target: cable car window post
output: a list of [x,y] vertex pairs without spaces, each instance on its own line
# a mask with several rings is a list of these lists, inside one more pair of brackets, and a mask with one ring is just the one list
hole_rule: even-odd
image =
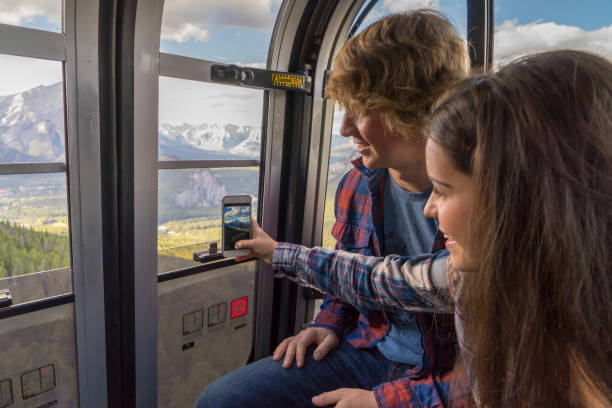
[[482,73],[488,72],[493,66],[494,23],[494,0],[467,0],[467,34],[468,48],[473,72]]

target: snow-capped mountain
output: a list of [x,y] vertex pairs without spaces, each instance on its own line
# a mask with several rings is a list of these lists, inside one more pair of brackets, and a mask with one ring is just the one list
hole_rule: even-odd
[[0,162],[18,162],[64,161],[64,127],[63,104],[63,92],[61,83],[48,86],[40,86],[21,93],[0,97]]
[[[0,96],[0,162],[47,162],[64,161],[64,123],[62,82],[47,86],[40,86],[18,94],[4,96]],[[214,124],[205,123],[195,125],[187,124],[179,125],[161,124],[159,130],[159,160],[225,160],[258,159],[260,155],[261,128],[230,123],[224,124]]]
[[182,146],[194,148],[202,151],[223,153],[228,158],[247,158],[258,159],[260,155],[260,150],[261,128],[257,128],[252,126],[241,126],[229,123],[224,125],[203,123],[198,125],[185,124],[179,125],[162,124],[159,129],[160,149],[163,145],[170,146]]
[[198,169],[191,177],[187,188],[175,196],[175,204],[182,208],[207,207],[214,207],[219,205],[226,194],[226,190],[225,186],[219,183],[212,172],[208,169]]

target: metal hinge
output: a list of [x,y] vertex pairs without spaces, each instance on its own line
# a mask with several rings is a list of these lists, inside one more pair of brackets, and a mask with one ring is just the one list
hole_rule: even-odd
[[269,89],[281,89],[309,93],[311,92],[312,84],[312,77],[307,73],[292,73],[277,71],[248,67],[243,67],[235,65],[226,65],[216,64],[211,67],[211,79],[215,82],[257,87]]

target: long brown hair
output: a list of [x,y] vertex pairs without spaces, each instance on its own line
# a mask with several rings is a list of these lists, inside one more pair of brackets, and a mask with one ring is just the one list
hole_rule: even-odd
[[475,200],[469,252],[479,265],[475,273],[465,273],[460,305],[469,359],[467,363],[481,405],[487,407],[558,407],[572,405],[570,386],[581,380],[604,402],[612,405],[612,208],[612,63],[600,57],[579,51],[556,51],[523,58],[493,74],[468,80],[437,110],[432,122],[432,139],[440,144],[459,170],[472,176]]
[[348,113],[356,117],[367,115],[378,112],[386,128],[401,135],[407,140],[422,142],[426,140],[425,127],[435,102],[450,86],[468,75],[469,59],[465,42],[450,21],[439,12],[428,9],[419,9],[408,12],[389,15],[370,25],[361,33],[347,41],[335,59],[333,71],[326,88],[326,95],[344,107]]

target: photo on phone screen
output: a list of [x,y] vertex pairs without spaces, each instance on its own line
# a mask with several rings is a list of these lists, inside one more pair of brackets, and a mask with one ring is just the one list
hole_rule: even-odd
[[235,249],[235,242],[250,238],[251,218],[251,210],[250,197],[245,198],[231,197],[224,198],[223,207],[223,251],[226,256],[234,256],[245,255],[251,252],[247,249],[239,250]]

